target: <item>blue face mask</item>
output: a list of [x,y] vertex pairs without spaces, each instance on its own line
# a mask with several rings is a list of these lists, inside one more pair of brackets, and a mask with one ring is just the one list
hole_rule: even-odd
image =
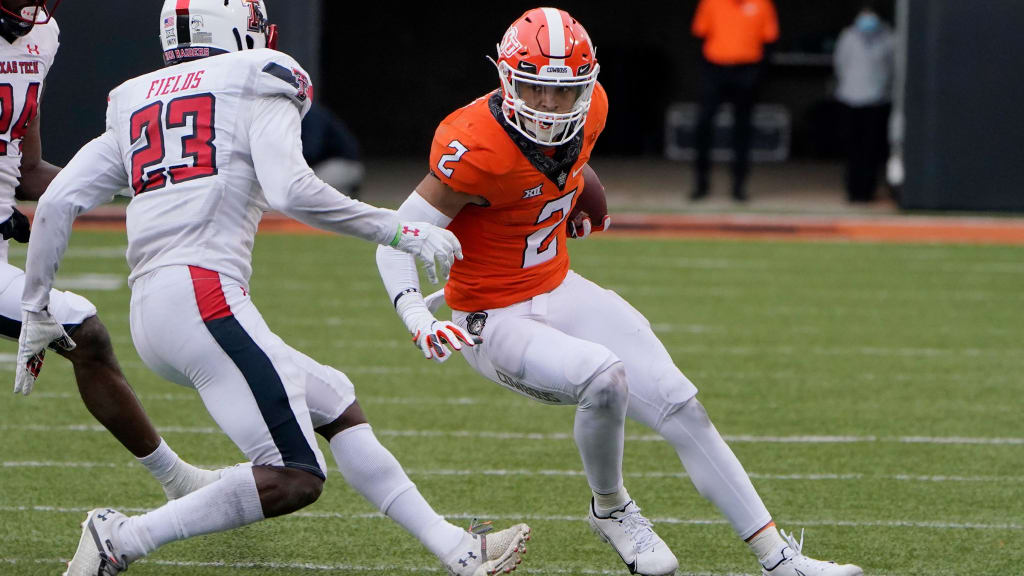
[[865,33],[872,33],[880,27],[880,20],[877,15],[871,12],[863,12],[855,19],[855,25],[858,30]]

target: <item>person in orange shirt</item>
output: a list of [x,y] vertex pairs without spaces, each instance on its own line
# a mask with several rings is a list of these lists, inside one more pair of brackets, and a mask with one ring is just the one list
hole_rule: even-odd
[[594,46],[583,26],[566,12],[551,7],[528,10],[509,27],[496,51],[500,87],[450,114],[435,131],[427,174],[397,212],[405,220],[426,221],[449,228],[461,241],[464,258],[454,264],[443,296],[454,314],[451,321],[438,320],[421,292],[414,262],[391,248],[378,249],[376,261],[390,299],[424,356],[442,363],[460,349],[471,367],[492,381],[541,403],[576,406],[573,434],[592,493],[588,514],[592,529],[617,552],[631,573],[652,576],[675,574],[679,562],[623,487],[622,464],[626,416],[649,426],[673,445],[698,491],[717,506],[762,562],[762,573],[774,576],[860,576],[859,567],[812,560],[801,553],[801,543],[780,534],[743,468],[710,421],[694,386],[678,368],[641,313],[619,296],[570,270],[566,239],[605,230],[611,222],[606,216],[596,223],[569,217],[585,186],[600,185],[588,161],[606,120],[609,99],[597,79],[599,69]]
[[728,99],[733,105],[733,132],[732,197],[738,201],[747,201],[746,181],[749,170],[749,156],[752,110],[765,59],[766,47],[776,42],[779,32],[776,12],[771,0],[701,0],[692,23],[692,34],[703,41],[703,82],[701,87],[699,113],[696,131],[696,180],[690,199],[697,200],[709,195],[710,150],[712,139],[713,118],[720,104]]

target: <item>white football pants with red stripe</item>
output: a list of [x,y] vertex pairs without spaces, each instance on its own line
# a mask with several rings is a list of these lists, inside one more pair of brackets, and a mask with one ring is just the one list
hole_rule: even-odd
[[324,478],[327,467],[315,440],[314,429],[334,421],[356,399],[353,384],[343,373],[317,362],[287,345],[270,330],[240,282],[203,268],[185,266],[162,267],[137,279],[132,286],[131,313],[131,333],[140,357],[155,372],[170,381],[197,389],[210,415],[253,464],[295,467]]

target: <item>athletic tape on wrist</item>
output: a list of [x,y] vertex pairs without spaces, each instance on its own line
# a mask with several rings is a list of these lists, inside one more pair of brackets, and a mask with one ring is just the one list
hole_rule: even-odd
[[399,246],[402,229],[402,223],[400,222],[397,227],[395,235],[391,242],[389,244],[390,247],[395,247]]

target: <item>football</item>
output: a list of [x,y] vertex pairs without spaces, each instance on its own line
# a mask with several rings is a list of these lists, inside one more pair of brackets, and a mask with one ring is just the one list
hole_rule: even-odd
[[606,227],[606,220],[608,216],[607,204],[604,187],[593,169],[588,165],[583,166],[583,185],[567,221],[567,230],[570,236],[574,237],[583,236],[583,221],[587,219],[591,220],[591,229],[600,231]]

